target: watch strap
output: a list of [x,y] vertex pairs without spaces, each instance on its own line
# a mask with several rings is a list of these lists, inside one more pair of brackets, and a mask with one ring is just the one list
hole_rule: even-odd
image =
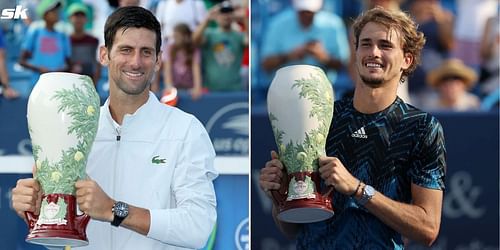
[[[128,204],[125,203],[120,201],[116,201],[118,202],[115,202],[112,208],[112,211],[114,216],[112,222],[111,220],[111,225],[118,227],[128,215]],[[124,210],[125,214],[120,216],[118,215],[124,212],[123,211],[119,211],[120,209],[120,207],[124,207]]]
[[117,227],[122,223],[125,218],[126,217],[120,217],[116,215],[114,215],[113,222],[112,220],[111,225],[115,226],[116,227]]

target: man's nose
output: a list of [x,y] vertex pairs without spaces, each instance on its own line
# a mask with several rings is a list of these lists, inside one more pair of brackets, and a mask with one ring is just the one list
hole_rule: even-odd
[[142,59],[141,56],[142,55],[138,52],[137,52],[133,54],[130,59],[129,63],[133,68],[137,68],[140,67]]

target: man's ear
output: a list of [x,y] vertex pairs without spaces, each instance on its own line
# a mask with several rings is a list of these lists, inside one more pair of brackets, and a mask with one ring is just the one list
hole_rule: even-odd
[[109,62],[109,57],[108,53],[109,53],[107,48],[104,46],[100,46],[99,51],[99,59],[100,63],[104,66],[108,66]]
[[409,53],[405,53],[404,56],[404,61],[401,69],[404,70],[408,69],[412,64],[414,60],[414,58],[413,54]]
[[162,52],[161,49],[157,55],[157,58],[155,64],[155,69],[154,67],[155,72],[157,72],[161,69],[162,61]]

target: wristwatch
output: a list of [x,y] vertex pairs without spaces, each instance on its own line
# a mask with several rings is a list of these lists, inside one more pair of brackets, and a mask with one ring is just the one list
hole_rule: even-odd
[[368,201],[372,199],[375,194],[375,190],[372,186],[368,185],[365,185],[363,189],[361,199],[358,201],[359,205],[364,206]]
[[113,206],[112,211],[114,215],[113,221],[111,223],[112,226],[118,227],[126,217],[127,217],[129,213],[129,209],[128,204],[120,201],[116,201]]

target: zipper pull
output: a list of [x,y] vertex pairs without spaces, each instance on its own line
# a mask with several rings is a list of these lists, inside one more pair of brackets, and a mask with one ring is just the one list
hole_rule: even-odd
[[120,133],[121,131],[121,129],[120,128],[116,128],[117,136],[116,137],[116,141],[120,141],[121,137]]

